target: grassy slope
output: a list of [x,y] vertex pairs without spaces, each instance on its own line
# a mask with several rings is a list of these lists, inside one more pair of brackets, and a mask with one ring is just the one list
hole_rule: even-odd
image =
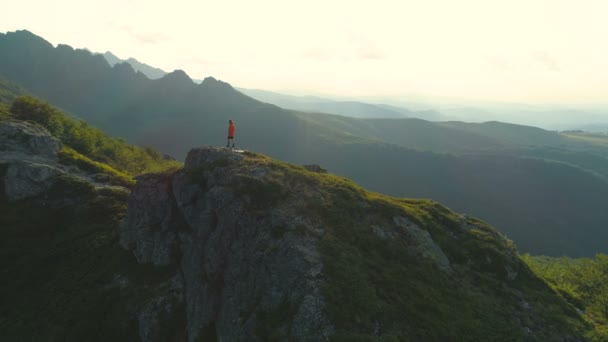
[[[243,174],[261,163],[270,165],[274,171],[268,186],[256,186],[252,203],[266,203],[272,206],[273,201],[283,201],[292,196],[298,196],[303,214],[322,218],[326,230],[321,243],[321,250],[327,282],[324,292],[327,302],[327,311],[338,329],[333,341],[393,341],[404,340],[444,341],[448,340],[471,341],[491,340],[496,341],[553,340],[560,337],[586,334],[589,338],[600,335],[586,317],[579,315],[570,304],[542,281],[519,259],[512,244],[494,229],[479,221],[463,218],[433,201],[398,199],[366,191],[348,180],[334,175],[311,173],[303,168],[279,162],[250,153]],[[371,232],[370,223],[390,225],[389,220],[396,215],[406,215],[432,236],[450,260],[454,273],[443,273],[432,262],[424,261],[408,252],[411,248],[403,240],[385,241]],[[463,220],[476,223],[480,228],[466,230],[461,228]],[[508,269],[518,273],[514,280],[509,280]],[[527,337],[525,327],[531,328],[533,335]],[[530,305],[526,310],[521,307],[523,300]]]
[[122,140],[109,137],[101,130],[91,127],[84,122],[70,118],[59,110],[44,102],[29,96],[17,97],[1,119],[25,120],[32,121],[46,128],[54,136],[64,144],[63,148],[59,155],[60,160],[63,164],[76,166],[89,173],[100,173],[107,174],[116,182],[122,185],[128,185],[133,182],[131,177],[148,172],[159,172],[180,166],[179,161],[165,160],[158,152],[151,148],[142,148],[127,144]]
[[[431,198],[447,205],[457,211],[481,218],[491,223],[514,240],[522,251],[540,254],[581,256],[592,255],[605,250],[604,242],[608,236],[603,224],[608,218],[602,197],[608,196],[608,183],[586,171],[565,164],[536,159],[503,156],[482,158],[433,154],[365,145],[353,145],[336,148],[328,146],[318,151],[323,166],[334,172],[347,175],[367,188],[379,190],[389,195],[419,198]],[[339,159],[331,159],[338,154]]]
[[302,113],[297,115],[302,120],[349,135],[363,137],[408,148],[440,152],[461,152],[485,149],[496,149],[501,147],[500,143],[493,138],[443,127],[435,123],[417,119],[355,119],[335,115]]
[[[244,132],[239,132],[241,139],[248,141],[256,140],[255,149],[276,151],[271,155],[298,163],[318,163],[337,173],[356,179],[365,186],[391,195],[430,198],[436,199],[456,209],[482,218],[496,225],[516,240],[523,251],[555,255],[567,254],[572,256],[591,255],[602,251],[603,222],[607,219],[604,211],[600,209],[602,201],[594,199],[608,194],[608,186],[598,181],[596,175],[602,174],[608,166],[595,155],[555,151],[563,159],[593,168],[592,174],[567,165],[548,162],[541,158],[525,159],[513,154],[485,155],[480,157],[460,156],[422,152],[385,144],[373,137],[366,139],[350,132],[360,128],[359,123],[343,131],[336,130],[354,120],[336,116],[320,116],[324,120],[316,120],[313,114],[300,116],[287,113],[260,112],[237,120],[237,127],[248,127]],[[132,160],[130,150],[120,148],[123,153],[91,158],[97,161],[109,163],[114,167],[125,164],[117,158],[125,161]],[[175,135],[168,133],[172,126],[183,124],[178,117],[171,125],[163,125],[157,136],[166,135],[167,140],[176,140],[189,135],[175,127]],[[271,134],[257,134],[269,129],[265,125],[270,121],[280,127],[294,127]],[[441,141],[442,145],[449,145],[449,140],[468,139],[470,144],[486,144],[462,134]],[[200,135],[212,137],[213,118],[206,117],[211,120]],[[530,153],[550,160],[552,156],[544,148]],[[422,132],[432,139],[427,123],[413,119],[415,126],[427,127]],[[569,232],[572,227],[585,227],[572,237]],[[140,171],[127,171],[133,174],[146,169],[145,165]],[[98,131],[92,137],[97,139]]]
[[523,259],[535,273],[544,279],[557,291],[594,322],[598,341],[608,339],[608,255],[597,255],[594,259],[586,258],[579,259],[563,258],[535,257],[524,254]]
[[525,146],[546,145],[559,145],[566,142],[564,137],[557,133],[544,130],[539,128],[521,125],[512,124],[497,122],[475,123],[453,122],[444,122],[437,125],[449,128],[494,139],[508,145],[521,145]]
[[[462,218],[433,201],[399,199],[368,192],[346,179],[330,174],[319,174],[248,152],[246,161],[239,165],[246,172],[260,164],[272,165],[274,182],[240,189],[252,197],[252,203],[269,205],[285,196],[295,196],[304,204],[297,210],[322,218],[327,228],[320,247],[328,282],[323,291],[327,301],[327,312],[336,323],[337,333],[333,341],[381,341],[416,340],[443,341],[447,339],[511,341],[526,340],[523,326],[530,327],[538,340],[553,340],[558,336],[586,334],[589,338],[598,334],[590,323],[540,280],[519,260],[511,243],[489,226],[476,221],[480,228],[467,231],[459,228]],[[47,196],[75,197],[78,207],[63,211],[49,210],[32,201],[9,204],[0,200],[0,238],[1,268],[7,282],[0,283],[0,301],[5,304],[0,310],[0,330],[6,340],[92,341],[107,340],[127,341],[136,339],[136,325],[133,320],[134,308],[145,302],[153,288],[172,274],[170,269],[156,269],[137,265],[132,257],[118,246],[117,226],[125,212],[126,199],[123,193],[93,194],[89,185],[69,182],[57,185]],[[436,241],[449,258],[454,272],[450,274],[439,271],[433,264],[408,254],[408,246],[398,242],[387,242],[372,234],[366,222],[385,219],[406,213]],[[177,338],[183,323],[180,317],[174,317],[164,325],[168,338]],[[507,266],[519,273],[514,281],[508,281]],[[516,304],[521,300],[527,301],[532,308],[524,311]]]

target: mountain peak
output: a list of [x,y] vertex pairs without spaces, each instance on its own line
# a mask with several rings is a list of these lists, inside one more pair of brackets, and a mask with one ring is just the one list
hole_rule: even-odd
[[110,51],[106,51],[103,55],[103,56],[111,67],[122,62],[122,60],[111,52]]
[[203,80],[203,83],[208,82],[206,83],[210,83],[212,84],[218,82],[218,80],[211,76],[207,77]]
[[32,38],[44,40],[43,38],[39,36],[28,30],[24,29],[22,30],[18,30],[10,32],[7,32],[6,35],[17,37],[29,38],[31,39]]
[[118,63],[113,66],[113,70],[119,73],[124,73],[129,75],[131,74],[135,74],[135,70],[134,69],[130,64],[125,62],[120,62],[122,63]]
[[217,79],[211,76],[204,78],[204,80],[200,83],[199,87],[206,89],[229,89],[234,90],[232,86],[228,83]]
[[131,65],[135,71],[140,72],[148,78],[154,80],[161,78],[167,74],[164,70],[157,68],[151,66],[141,62],[135,58],[131,57],[125,60],[121,59],[108,50],[107,52],[101,54],[105,59],[111,66],[121,63],[127,63]]
[[8,32],[4,34],[0,33],[0,40],[5,40],[13,43],[26,44],[32,46],[36,45],[53,48],[52,44],[41,37],[35,34],[28,30],[18,30],[13,32]]
[[172,72],[168,73],[159,79],[163,82],[168,82],[174,84],[183,84],[185,83],[192,84],[194,83],[190,77],[182,70],[178,69],[177,69]]

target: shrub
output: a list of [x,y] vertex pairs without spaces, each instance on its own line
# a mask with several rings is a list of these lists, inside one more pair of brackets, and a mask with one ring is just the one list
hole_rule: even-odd
[[44,103],[30,96],[21,96],[14,101],[10,110],[17,119],[27,121],[33,121],[47,128],[55,136],[61,135],[62,127],[61,118],[62,114],[47,103]]
[[179,162],[164,159],[160,153],[150,147],[141,148],[128,144],[121,139],[110,138],[102,131],[90,126],[86,122],[73,119],[67,116],[60,111],[48,104],[30,96],[21,96],[14,101],[10,110],[16,119],[36,122],[48,129],[51,134],[56,137],[63,143],[79,154],[93,161],[106,164],[117,171],[133,176],[150,172],[161,172],[165,170],[181,166]]

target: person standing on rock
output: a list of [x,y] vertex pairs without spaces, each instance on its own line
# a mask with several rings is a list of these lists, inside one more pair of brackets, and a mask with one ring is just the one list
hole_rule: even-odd
[[228,134],[227,143],[226,147],[230,147],[230,142],[232,142],[232,148],[236,147],[235,146],[234,142],[235,130],[235,125],[233,121],[231,120],[229,120]]

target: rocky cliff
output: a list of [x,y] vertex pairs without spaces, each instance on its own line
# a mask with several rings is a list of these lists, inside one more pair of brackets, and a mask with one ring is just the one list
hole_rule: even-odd
[[39,340],[60,341],[436,341],[592,341],[593,324],[586,314],[555,292],[520,260],[512,242],[483,222],[457,214],[433,201],[392,198],[367,191],[346,179],[328,173],[319,166],[294,166],[253,153],[238,153],[222,148],[199,148],[191,150],[183,168],[164,173],[141,175],[132,189],[114,184],[112,174],[99,173],[103,166],[69,158],[64,147],[41,126],[23,121],[0,120],[0,271],[6,281],[0,282],[0,336],[7,341]]
[[[103,193],[116,192],[126,195],[130,191],[122,186],[116,186],[104,181],[103,175],[89,172],[61,158],[62,144],[45,129],[37,124],[23,121],[8,120],[0,122],[0,174],[3,178],[0,195],[9,202],[14,202],[31,199],[44,206],[59,207],[77,206],[83,198],[94,193],[103,197]],[[74,192],[72,194],[62,193],[62,191]]]
[[129,201],[127,215],[120,229],[120,244],[133,253],[139,263],[170,270],[172,276],[156,287],[155,295],[136,310],[139,337],[145,341],[161,341],[168,317],[180,317],[180,324],[169,328],[171,335],[190,341],[272,341],[375,340],[544,340],[577,341],[584,326],[575,310],[555,294],[522,263],[510,241],[483,222],[455,214],[433,201],[395,199],[367,192],[346,179],[279,162],[253,153],[238,153],[222,148],[201,148],[190,151],[183,169],[171,173],[146,175],[138,178]]
[[[245,156],[222,149],[208,148],[193,150],[189,155],[183,170],[171,175],[148,175],[139,178],[129,202],[129,210],[121,232],[121,244],[126,248],[131,249],[139,262],[158,266],[175,265],[176,277],[168,281],[169,296],[156,299],[143,309],[139,317],[140,336],[152,339],[161,315],[175,315],[174,309],[184,307],[187,323],[187,336],[193,341],[211,333],[223,341],[237,341],[252,340],[266,329],[271,329],[298,341],[323,341],[335,330],[323,310],[324,300],[320,292],[323,278],[318,239],[324,232],[322,223],[316,218],[304,216],[300,211],[299,201],[282,197],[288,195],[271,179],[277,176],[270,165],[245,163]],[[283,314],[292,316],[276,325],[264,319],[281,319]]]

